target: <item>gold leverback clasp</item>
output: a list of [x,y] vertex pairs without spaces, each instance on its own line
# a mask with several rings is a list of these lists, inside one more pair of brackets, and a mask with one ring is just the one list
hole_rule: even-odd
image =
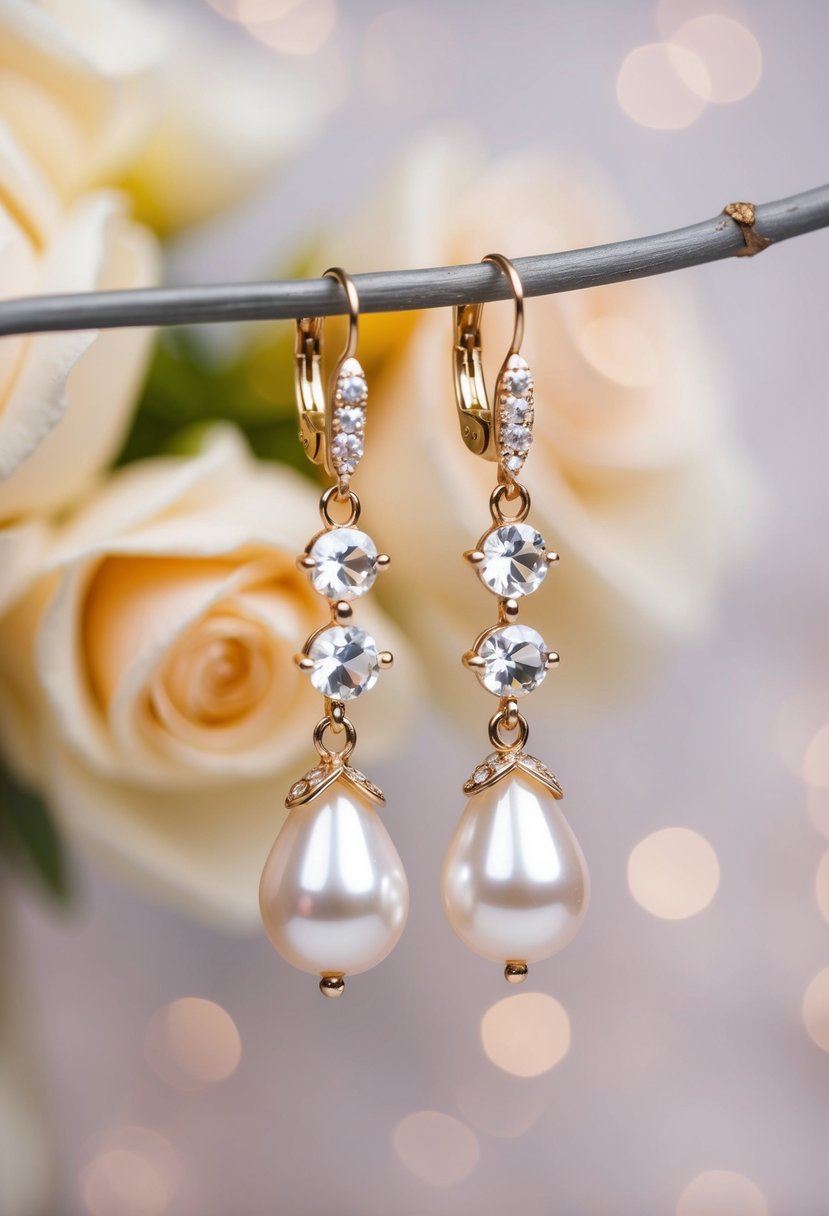
[[[461,433],[465,444],[475,454],[492,461],[500,461],[502,452],[499,437],[499,418],[493,413],[485,383],[482,362],[481,324],[484,305],[479,302],[456,307],[454,357],[454,385]],[[497,265],[508,279],[514,297],[515,315],[512,340],[504,368],[510,358],[518,355],[523,337],[524,324],[523,287],[519,276],[509,259],[499,254],[488,254],[481,260]]]
[[324,271],[324,277],[332,277],[343,287],[348,307],[348,332],[345,349],[332,373],[330,392],[325,392],[321,366],[324,322],[322,318],[302,318],[297,321],[295,347],[295,388],[299,425],[299,438],[310,460],[323,466],[328,475],[337,479],[341,493],[347,493],[349,479],[362,455],[366,392],[364,372],[355,357],[358,338],[359,298],[354,282],[342,268],[334,267]]

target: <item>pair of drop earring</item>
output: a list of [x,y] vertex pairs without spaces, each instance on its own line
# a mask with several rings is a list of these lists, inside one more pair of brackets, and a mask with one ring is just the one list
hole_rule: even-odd
[[[296,968],[320,976],[320,990],[329,998],[342,995],[346,977],[371,969],[388,955],[401,937],[408,916],[408,885],[401,860],[376,810],[386,803],[382,791],[350,762],[357,736],[345,705],[370,690],[393,657],[353,620],[353,602],[365,594],[390,560],[358,526],[362,506],[350,483],[364,452],[368,393],[364,372],[356,357],[359,303],[355,285],[341,268],[325,272],[342,285],[349,307],[348,341],[326,395],[321,376],[322,319],[302,319],[296,325],[295,378],[301,441],[311,461],[322,465],[332,481],[319,501],[323,526],[297,561],[331,609],[331,621],[308,638],[296,662],[324,698],[324,712],[312,735],[319,762],[291,786],[285,802],[289,812],[263,869],[259,903],[266,932],[275,949]],[[497,482],[489,500],[492,525],[464,557],[498,601],[498,621],[480,633],[462,660],[499,703],[488,725],[492,750],[462,786],[470,798],[447,852],[442,871],[442,900],[448,920],[461,941],[482,957],[502,963],[507,981],[520,984],[532,964],[555,954],[571,941],[586,914],[590,885],[582,851],[557,804],[563,793],[553,772],[526,751],[529,729],[517,700],[535,689],[559,659],[534,629],[517,623],[520,600],[538,589],[558,559],[529,522],[530,494],[518,480],[531,444],[534,415],[533,376],[520,352],[524,319],[522,282],[512,263],[500,254],[486,256],[508,277],[515,304],[513,339],[495,384],[494,409],[488,399],[481,359],[481,303],[457,307],[454,352],[454,384],[463,440],[472,453],[497,463]]]

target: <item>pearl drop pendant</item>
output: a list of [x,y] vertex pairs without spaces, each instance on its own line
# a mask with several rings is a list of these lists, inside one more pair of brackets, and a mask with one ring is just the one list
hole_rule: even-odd
[[461,942],[485,958],[504,963],[506,979],[516,984],[526,977],[527,965],[544,959],[568,946],[584,920],[589,901],[589,877],[583,853],[549,786],[516,766],[472,795],[448,848],[442,871],[442,899],[448,921]]
[[262,874],[259,891],[261,916],[271,944],[292,966],[321,976],[320,990],[327,996],[341,996],[344,976],[361,973],[380,963],[398,942],[406,923],[409,903],[408,886],[401,859],[373,804],[353,788],[338,779],[308,804],[293,807],[273,845]]

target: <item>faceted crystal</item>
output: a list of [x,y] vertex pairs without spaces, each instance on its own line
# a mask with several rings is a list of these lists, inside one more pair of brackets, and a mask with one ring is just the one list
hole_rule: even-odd
[[504,376],[504,383],[508,391],[517,396],[523,396],[532,386],[532,374],[529,368],[525,367],[516,367],[508,370]]
[[355,375],[344,376],[344,378],[339,382],[339,390],[342,397],[343,401],[350,403],[357,403],[363,400],[367,394],[367,386],[365,378],[361,375]]
[[509,422],[521,425],[525,423],[532,411],[532,403],[526,399],[518,397],[511,396],[506,398],[504,405],[504,412],[506,417]]
[[513,455],[507,458],[505,462],[505,466],[509,471],[514,473],[520,471],[524,462],[524,457],[522,456]]
[[309,556],[316,563],[311,576],[313,586],[318,593],[332,601],[354,599],[366,593],[374,583],[377,573],[377,552],[375,544],[367,534],[355,528],[336,528],[321,534],[314,542],[309,551]]
[[516,598],[527,595],[539,588],[547,573],[548,567],[544,540],[535,528],[525,523],[515,522],[497,527],[486,536],[481,547],[485,559],[477,567],[482,581],[496,596]]
[[496,628],[485,639],[478,648],[478,655],[484,660],[485,666],[479,670],[479,679],[486,689],[499,697],[527,695],[541,683],[546,673],[546,663],[549,652],[542,637],[530,627],[515,624]]
[[310,674],[312,684],[323,695],[333,700],[350,700],[371,689],[377,680],[379,669],[378,649],[375,640],[360,627],[350,626],[330,626],[318,634],[306,653],[315,665]]
[[364,428],[366,412],[362,406],[343,406],[337,409],[335,417],[338,430],[350,434],[360,431]]
[[501,436],[503,444],[507,447],[518,452],[526,452],[529,448],[532,442],[532,433],[526,426],[514,424],[509,424],[504,429]]
[[336,467],[342,472],[353,473],[364,453],[364,446],[362,438],[358,435],[341,432],[334,437],[331,447],[331,454]]

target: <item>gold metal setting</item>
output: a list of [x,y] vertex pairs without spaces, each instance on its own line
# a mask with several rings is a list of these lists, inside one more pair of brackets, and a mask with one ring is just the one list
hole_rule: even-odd
[[[359,298],[353,282],[343,269],[333,267],[324,273],[338,281],[345,294],[348,307],[348,333],[345,347],[325,389],[322,370],[324,320],[305,317],[297,322],[295,354],[295,382],[300,439],[311,462],[321,465],[333,482],[321,494],[319,507],[323,530],[316,533],[296,560],[298,569],[306,573],[313,583],[318,564],[311,550],[328,533],[357,526],[361,513],[361,502],[349,483],[364,452],[367,388],[364,372],[356,357],[359,319]],[[310,804],[338,781],[343,783],[380,808],[386,804],[382,790],[349,761],[357,742],[357,730],[347,715],[344,702],[332,696],[324,696],[325,713],[313,730],[313,743],[320,759],[289,788],[284,804],[290,811]],[[308,637],[301,652],[293,657],[298,669],[313,676],[320,657],[310,657],[314,644],[327,630],[350,628],[355,614],[345,582],[325,583],[330,620]],[[330,999],[342,996],[345,985],[344,972],[322,974],[319,985],[321,993]],[[343,697],[350,690],[345,677],[319,680],[323,689],[341,688]],[[377,652],[377,667],[387,670],[394,662],[390,650]],[[335,663],[348,662],[339,654],[336,635],[329,642]],[[376,556],[377,571],[388,569],[390,557],[381,553]],[[344,596],[333,597],[342,584]],[[367,691],[372,683],[367,681],[359,691]]]
[[[535,408],[532,372],[519,353],[524,327],[523,287],[513,264],[502,255],[490,254],[483,260],[495,263],[508,278],[516,306],[513,337],[496,382],[495,408],[490,405],[482,369],[481,319],[484,305],[474,304],[458,307],[455,318],[454,369],[455,394],[462,436],[467,447],[475,454],[498,463],[497,483],[490,496],[489,507],[493,525],[463,557],[489,592],[498,595],[498,622],[482,630],[461,659],[491,693],[513,688],[516,695],[503,695],[487,726],[492,752],[479,764],[463,784],[463,792],[471,797],[491,788],[518,771],[558,799],[564,798],[560,783],[548,767],[525,750],[529,735],[528,721],[520,711],[517,696],[531,692],[559,659],[535,631],[517,625],[522,601],[539,587],[543,577],[521,579],[521,565],[510,568],[524,540],[513,541],[508,525],[522,525],[528,518],[532,504],[528,490],[517,479],[531,445]],[[523,982],[528,974],[527,960],[513,958],[505,961],[504,977],[511,985]],[[493,560],[508,563],[504,576],[495,580],[485,567],[491,553]],[[558,562],[558,553],[537,547],[536,552],[549,568]],[[503,528],[508,535],[498,538],[495,548],[487,544],[495,531]],[[527,648],[535,648],[530,660]]]
[[520,733],[518,739],[510,746],[499,738],[498,749],[481,761],[463,785],[463,792],[469,795],[474,795],[494,786],[516,769],[537,781],[553,794],[556,799],[560,799],[564,796],[562,788],[556,777],[547,766],[524,750],[528,733],[528,727],[525,719],[520,715]]
[[[355,356],[358,338],[359,314],[359,297],[352,279],[341,267],[331,267],[323,275],[335,279],[343,289],[348,306],[348,332],[345,347],[333,372],[328,393],[323,385],[322,362],[324,321],[320,318],[302,318],[297,321],[295,345],[295,385],[299,422],[299,439],[312,463],[322,465],[329,476],[337,479],[338,499],[347,495],[350,478],[354,470],[351,460],[335,451],[334,438],[348,434],[339,424],[337,408],[349,403],[358,408],[365,406],[365,391],[355,397],[346,395],[346,385],[365,380],[363,370]],[[353,439],[362,441],[360,428],[353,433]],[[359,454],[353,462],[356,467]]]
[[[481,302],[456,307],[455,319],[454,380],[460,427],[464,442],[471,452],[496,462],[500,457],[498,440],[499,418],[491,406],[483,373],[481,327],[484,306]],[[524,329],[524,293],[520,277],[511,262],[501,254],[488,254],[482,260],[496,264],[508,279],[514,299],[514,322],[512,339],[507,357],[498,376],[499,385],[508,367],[510,358],[519,355]]]

